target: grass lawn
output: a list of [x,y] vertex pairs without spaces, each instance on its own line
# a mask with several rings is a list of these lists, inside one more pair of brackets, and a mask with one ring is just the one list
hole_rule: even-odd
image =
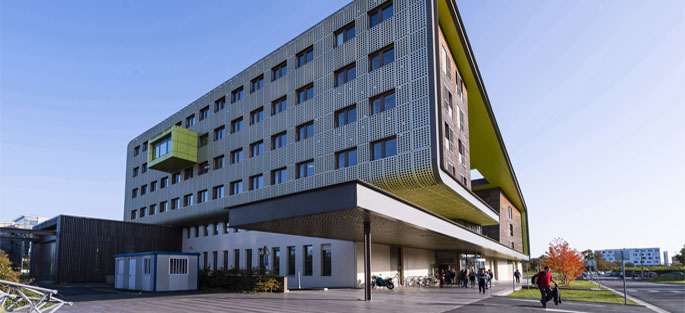
[[[609,303],[624,303],[624,298],[608,290],[595,291],[587,290],[561,290],[562,300],[577,301],[585,301]],[[540,293],[538,289],[521,289],[509,295],[511,297],[533,298],[540,299]],[[568,287],[589,288],[598,288],[597,284],[587,281],[572,281]],[[627,304],[638,304],[630,300],[629,299]]]

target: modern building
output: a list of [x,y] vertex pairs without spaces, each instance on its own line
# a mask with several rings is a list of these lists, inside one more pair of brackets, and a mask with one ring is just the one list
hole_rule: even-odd
[[664,251],[663,254],[663,259],[664,265],[669,266],[670,264],[670,260],[668,256],[668,251]]
[[660,265],[662,264],[660,248],[628,248],[624,249],[617,249],[595,250],[602,255],[605,260],[611,262],[619,262],[623,260],[627,263],[629,262],[638,265]]
[[28,273],[29,269],[29,258],[32,246],[31,243],[32,236],[25,230],[30,230],[36,225],[48,219],[43,217],[23,215],[16,218],[11,222],[4,222],[0,223],[0,250],[3,250],[8,256],[14,267],[19,269],[23,273]]
[[[200,266],[223,268],[264,266],[288,278],[289,287],[354,287],[367,280],[371,273],[400,278],[428,275],[438,269],[486,267],[494,270],[497,279],[510,280],[519,260],[529,259],[527,209],[454,0],[355,0],[132,140],[127,147],[126,184],[124,220],[183,227],[182,252],[200,252]],[[472,181],[471,170],[477,170],[484,178]]]

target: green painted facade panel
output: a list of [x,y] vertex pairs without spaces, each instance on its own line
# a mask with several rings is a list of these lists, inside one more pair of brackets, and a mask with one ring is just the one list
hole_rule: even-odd
[[[151,169],[172,173],[197,163],[198,157],[198,133],[178,126],[174,126],[153,137],[149,140],[148,155],[148,168]],[[168,137],[169,135],[171,139],[171,152],[157,158],[154,158],[155,153],[154,144]]]

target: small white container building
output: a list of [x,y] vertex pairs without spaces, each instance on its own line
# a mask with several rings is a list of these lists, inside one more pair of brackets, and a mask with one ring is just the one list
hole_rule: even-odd
[[199,253],[165,252],[154,251],[152,252],[145,252],[115,255],[115,288],[119,289],[136,290],[155,292],[197,290],[198,286],[199,274]]

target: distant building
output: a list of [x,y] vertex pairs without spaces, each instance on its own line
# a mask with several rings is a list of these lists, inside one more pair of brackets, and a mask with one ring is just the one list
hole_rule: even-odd
[[668,256],[668,251],[664,251],[663,254],[663,259],[664,265],[669,266],[670,264],[670,260]]
[[[627,264],[629,262],[637,265],[660,265],[662,264],[660,256],[661,255],[660,248],[629,248],[627,249],[615,249],[597,250],[595,251],[601,253],[604,259],[610,262],[620,262],[623,258]],[[623,257],[621,256],[623,251]]]
[[[0,222],[0,249],[5,252],[15,268],[19,268],[23,272],[28,272],[28,267],[23,265],[28,265],[28,260],[31,248],[31,242],[27,233],[21,230],[31,229],[36,225],[48,219],[47,218],[35,216],[22,215],[16,218],[11,222]],[[24,258],[26,262],[21,262]]]

